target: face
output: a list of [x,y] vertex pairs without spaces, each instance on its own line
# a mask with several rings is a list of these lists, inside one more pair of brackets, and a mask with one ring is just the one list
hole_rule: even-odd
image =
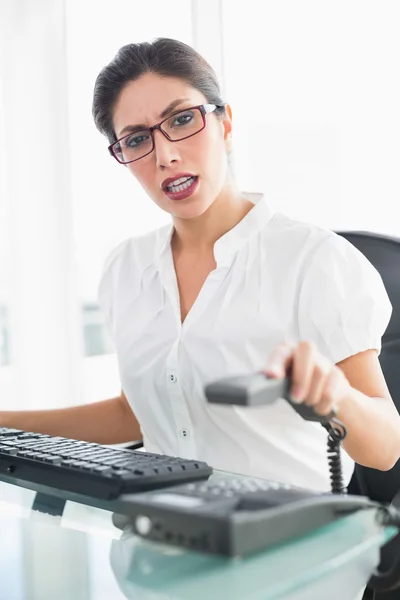
[[[229,115],[222,119],[214,113],[205,114],[206,127],[194,136],[180,141],[171,142],[158,130],[153,131],[155,148],[151,153],[139,160],[126,165],[139,182],[145,191],[159,207],[173,216],[186,219],[198,217],[205,212],[222,193],[228,178],[228,162],[227,157],[230,145],[231,121]],[[115,106],[113,116],[114,131],[118,139],[129,133],[129,128],[137,125],[149,127],[182,110],[203,104],[207,104],[207,100],[202,93],[179,78],[164,77],[151,73],[147,73],[137,80],[129,83],[122,91]],[[171,103],[176,103],[174,108],[164,116],[160,116]],[[179,187],[173,186],[173,182],[182,178]],[[193,178],[184,183],[183,178]]]

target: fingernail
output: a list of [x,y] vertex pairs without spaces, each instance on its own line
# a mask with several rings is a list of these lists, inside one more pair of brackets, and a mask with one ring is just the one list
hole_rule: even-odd
[[301,402],[303,401],[299,400],[291,395],[290,396],[290,401],[294,404],[298,404],[303,403]]
[[291,395],[290,395],[292,402],[297,403],[301,403],[304,399],[304,393],[301,387],[296,386],[295,385],[291,391]]

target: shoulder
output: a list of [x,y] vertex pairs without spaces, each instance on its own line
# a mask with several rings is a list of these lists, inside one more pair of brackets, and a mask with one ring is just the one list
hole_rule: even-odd
[[[295,294],[295,302],[308,311],[312,306],[314,311],[320,312],[341,304],[343,310],[360,302],[381,308],[387,314],[391,307],[380,273],[360,251],[344,237],[331,230],[294,219],[276,212],[271,219],[265,231],[266,264],[270,263],[276,278],[283,279],[286,290],[290,289]],[[286,273],[286,277],[282,278],[282,273]]]
[[167,225],[163,227],[140,236],[129,238],[120,243],[110,252],[105,261],[98,288],[98,303],[106,310],[113,302],[114,296],[120,292],[124,293],[129,285],[130,293],[134,293],[136,289],[140,287],[140,283],[143,273],[155,262],[159,248],[167,239],[171,226]]
[[304,274],[316,258],[328,254],[333,258],[337,253],[355,250],[349,242],[331,230],[322,227],[311,223],[295,219],[281,213],[274,213],[263,233],[264,243],[268,250],[267,255],[283,267],[290,266],[295,267]]
[[287,256],[289,260],[300,259],[306,270],[321,263],[339,263],[343,266],[347,265],[352,266],[356,265],[375,271],[373,266],[357,248],[341,235],[331,230],[308,222],[297,220],[280,213],[275,213],[271,219],[265,231],[265,240]]
[[163,227],[146,233],[141,236],[132,237],[125,240],[119,244],[110,252],[105,261],[101,279],[110,274],[121,270],[134,268],[137,271],[142,271],[155,261],[157,255],[157,251],[161,244],[166,238],[170,229],[170,224]]

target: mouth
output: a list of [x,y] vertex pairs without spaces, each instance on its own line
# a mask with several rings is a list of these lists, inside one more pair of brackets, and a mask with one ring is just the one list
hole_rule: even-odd
[[181,175],[177,177],[168,179],[163,182],[162,188],[167,197],[173,200],[182,200],[187,198],[191,196],[196,190],[198,186],[199,182],[198,176],[186,174],[187,175]]

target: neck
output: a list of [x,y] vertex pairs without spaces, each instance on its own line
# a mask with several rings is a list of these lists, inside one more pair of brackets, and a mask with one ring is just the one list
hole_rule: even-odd
[[239,191],[232,186],[226,186],[218,197],[207,210],[207,211],[198,217],[191,219],[180,219],[175,217],[173,220],[174,228],[173,241],[174,249],[179,251],[183,250],[197,253],[206,254],[213,250],[215,242],[221,237],[236,226],[253,207],[253,203],[242,195]]

